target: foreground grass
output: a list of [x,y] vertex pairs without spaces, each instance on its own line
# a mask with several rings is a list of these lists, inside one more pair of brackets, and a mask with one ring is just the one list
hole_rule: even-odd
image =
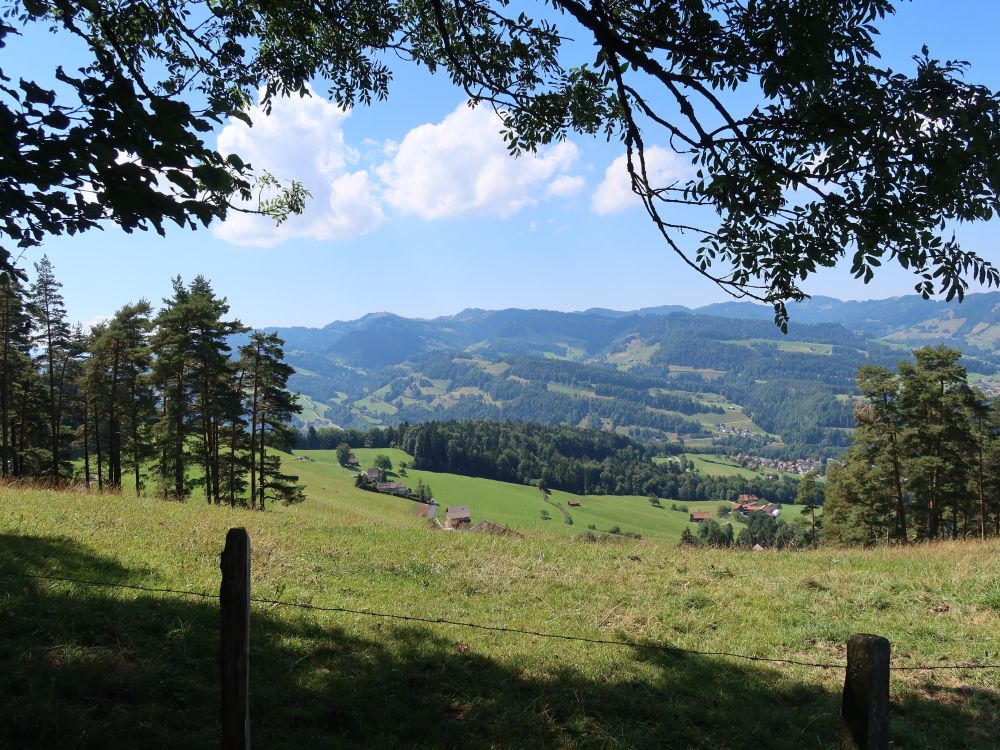
[[[1000,651],[1000,544],[946,544],[902,550],[783,553],[688,552],[651,540],[614,544],[577,543],[540,529],[521,540],[432,531],[415,519],[359,504],[354,489],[328,485],[326,494],[299,507],[256,513],[184,503],[0,487],[0,571],[215,592],[219,584],[218,557],[227,527],[246,525],[253,541],[253,596],[696,649],[839,663],[851,632],[876,632],[890,638],[897,663],[998,662]],[[538,638],[255,604],[252,623],[251,714],[257,747],[524,747],[835,748],[843,672]],[[0,576],[0,747],[204,747],[218,744],[217,602],[200,598]],[[994,748],[1000,745],[1000,676],[995,672],[894,672],[892,734],[896,748]]]

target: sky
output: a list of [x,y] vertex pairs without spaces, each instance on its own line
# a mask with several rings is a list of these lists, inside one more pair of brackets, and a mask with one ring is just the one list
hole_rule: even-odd
[[[667,249],[628,185],[621,143],[576,136],[515,160],[507,155],[492,110],[467,108],[464,94],[443,77],[402,65],[396,67],[388,101],[344,111],[325,99],[320,81],[316,96],[278,101],[271,117],[254,117],[254,128],[230,122],[213,135],[220,151],[233,152],[282,179],[300,179],[313,194],[305,213],[277,227],[263,218],[238,215],[208,229],[126,234],[114,228],[73,237],[57,237],[26,253],[20,264],[29,268],[44,252],[53,263],[72,319],[88,324],[110,315],[121,305],[145,297],[155,303],[169,295],[171,278],[206,275],[237,317],[250,326],[316,326],[382,311],[423,318],[454,314],[466,308],[540,308],[571,311],[599,307],[627,310],[672,303],[694,307],[728,299],[719,288],[690,271]],[[1000,64],[994,35],[1000,24],[998,0],[918,0],[900,3],[896,15],[881,23],[878,46],[888,66],[912,73],[911,57],[926,43],[934,57],[970,61],[968,80],[1000,90]],[[866,286],[842,268],[825,270],[805,285],[806,292],[848,299],[880,298],[912,293],[915,278],[888,267]],[[53,60],[70,66],[72,53],[63,40],[43,34],[15,42],[2,52],[7,75],[30,75]],[[995,222],[959,228],[964,245],[996,263],[1000,224]],[[653,168],[668,176],[685,167],[654,142],[650,158]]]

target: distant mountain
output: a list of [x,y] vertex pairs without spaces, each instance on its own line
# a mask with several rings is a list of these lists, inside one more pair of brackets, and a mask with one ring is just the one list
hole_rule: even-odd
[[[992,351],[994,335],[988,334],[989,345],[985,346],[982,331],[1000,324],[1000,292],[967,295],[962,303],[922,299],[918,294],[879,300],[857,301],[843,301],[827,297],[815,297],[801,302],[788,304],[792,324],[831,322],[877,337],[890,337],[897,341],[924,342],[929,338],[943,341],[948,339]],[[771,307],[749,302],[726,302],[698,308],[697,312],[725,317],[767,319],[772,317]]]
[[835,452],[847,441],[855,373],[862,364],[876,363],[891,367],[917,345],[943,342],[966,351],[964,364],[989,386],[1000,364],[1000,293],[969,295],[963,305],[922,300],[916,296],[857,303],[821,297],[790,306],[791,322],[787,336],[775,328],[771,307],[744,302],[713,304],[694,311],[672,305],[622,312],[596,308],[576,313],[513,309],[495,311],[472,309],[433,319],[409,319],[384,312],[317,328],[272,328],[286,341],[286,358],[297,369],[290,385],[304,397],[303,425],[369,426],[441,418],[519,419],[614,429],[644,439],[711,441],[745,439],[759,447],[771,443],[799,453]]

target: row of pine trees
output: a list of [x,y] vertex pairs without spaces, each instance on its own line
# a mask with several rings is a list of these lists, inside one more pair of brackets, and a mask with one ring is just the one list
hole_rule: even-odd
[[[296,477],[282,474],[280,457],[268,448],[287,448],[294,437],[288,422],[299,407],[285,386],[293,369],[283,361],[282,339],[254,330],[229,317],[227,300],[216,295],[209,281],[199,275],[186,286],[179,276],[173,280],[173,293],[158,312],[145,300],[123,306],[108,320],[89,329],[71,327],[52,264],[45,256],[35,266],[35,279],[29,286],[24,274],[7,272],[0,279],[0,471],[5,478],[47,478],[56,484],[77,481],[100,491],[150,493],[181,499],[201,491],[209,503],[265,508],[265,500],[289,503],[304,499]],[[235,359],[229,341],[236,335],[250,333]]]

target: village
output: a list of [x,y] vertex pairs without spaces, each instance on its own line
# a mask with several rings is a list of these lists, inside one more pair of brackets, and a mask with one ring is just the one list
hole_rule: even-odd
[[778,471],[803,475],[812,472],[823,473],[825,469],[825,459],[779,459],[748,455],[739,455],[738,462],[741,467],[756,471],[770,469]]

